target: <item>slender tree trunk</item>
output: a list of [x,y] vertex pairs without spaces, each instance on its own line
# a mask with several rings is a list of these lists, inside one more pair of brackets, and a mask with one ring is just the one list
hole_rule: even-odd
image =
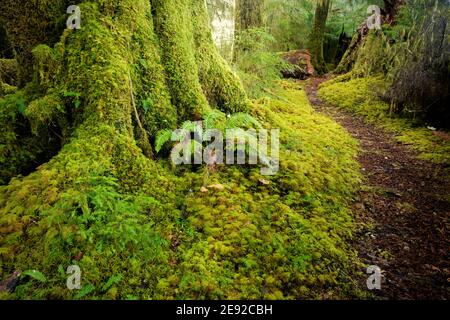
[[313,28],[310,36],[309,43],[309,49],[311,53],[314,67],[316,71],[320,74],[326,73],[327,69],[326,64],[324,58],[323,49],[325,33],[326,24],[328,16],[329,11],[331,6],[331,0],[319,0],[317,3],[316,8]]
[[209,0],[210,15],[214,41],[220,52],[226,60],[231,62],[233,58],[234,46],[235,22],[236,0]]
[[236,30],[241,31],[256,27],[260,27],[263,23],[263,14],[264,0],[236,0]]
[[[265,4],[265,0],[236,0],[235,27],[236,33],[236,37],[238,37],[242,34],[249,29],[261,27],[263,24],[263,9]],[[234,52],[234,60],[238,60],[239,52],[245,50],[245,48],[241,48],[236,44]]]

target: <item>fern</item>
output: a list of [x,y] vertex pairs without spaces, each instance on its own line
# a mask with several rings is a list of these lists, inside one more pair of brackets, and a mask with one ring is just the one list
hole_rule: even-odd
[[158,154],[159,153],[163,146],[165,144],[169,141],[171,140],[172,135],[172,131],[170,130],[163,130],[158,132],[155,141],[155,150]]
[[224,113],[218,110],[214,110],[210,112],[205,116],[204,115],[204,119],[203,123],[205,130],[215,129],[219,129],[225,123],[226,119],[226,117]]
[[[199,122],[185,121],[180,128],[186,133],[194,132],[200,137],[204,137],[204,130],[209,130],[216,129],[224,133],[225,129],[239,129],[262,128],[261,124],[256,119],[250,115],[245,113],[237,113],[226,118],[225,114],[218,110],[214,110],[204,116],[203,122],[199,125]],[[173,132],[169,130],[162,130],[157,133],[155,141],[155,150],[158,154],[164,145],[172,139]],[[181,142],[187,135],[182,133],[175,139]]]
[[226,128],[229,129],[240,128],[244,129],[257,128],[259,129],[262,128],[261,124],[253,117],[251,115],[244,113],[236,113],[228,118],[226,121]]

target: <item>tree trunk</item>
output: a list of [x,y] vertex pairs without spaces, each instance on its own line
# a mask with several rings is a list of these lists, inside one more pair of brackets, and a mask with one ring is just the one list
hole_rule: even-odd
[[322,74],[327,72],[326,62],[325,64],[323,49],[325,33],[326,23],[331,5],[331,0],[319,0],[317,3],[316,8],[313,28],[310,36],[309,43],[309,49],[313,59],[313,64],[317,73]]
[[235,14],[236,0],[208,0],[208,5],[209,9],[214,41],[221,54],[227,61],[231,62],[233,58],[235,26]]
[[251,28],[260,27],[263,23],[263,15],[264,0],[236,0],[236,31],[244,31]]
[[[342,73],[349,72],[352,68],[358,56],[359,49],[364,42],[368,33],[369,33],[369,29],[367,25],[367,21],[364,21],[360,26],[357,31],[353,37],[349,47],[348,48],[335,71],[337,73]],[[400,5],[404,4],[404,0],[384,0],[384,9],[382,12],[382,23],[394,24],[398,9]]]
[[[263,24],[263,16],[264,0],[236,0],[235,27],[236,34],[235,34],[237,38],[244,34],[248,30],[254,28],[260,28]],[[233,57],[234,61],[238,61],[240,52],[248,50],[239,45],[239,41],[238,41],[234,48],[234,52]]]
[[384,0],[384,21],[387,23],[392,24],[394,21],[398,11],[399,6],[403,4],[404,4],[405,0]]
[[[111,176],[119,181],[120,189],[126,191],[159,188],[156,162],[152,158],[151,144],[156,132],[162,129],[175,129],[182,121],[199,119],[215,107],[229,114],[248,110],[249,102],[240,82],[218,53],[213,42],[204,0],[110,0],[81,2],[81,29],[60,31],[67,18],[65,1],[49,1],[52,5],[46,6],[46,1],[6,0],[0,9],[10,39],[17,53],[17,59],[23,64],[21,89],[17,94],[25,105],[23,123],[31,129],[58,133],[62,148],[56,156],[27,177],[17,179],[0,191],[0,216],[5,215],[19,201],[23,201],[15,217],[19,222],[22,216],[33,214],[37,208],[47,208],[59,201],[66,201],[59,196],[67,190],[78,189],[87,184],[91,176]],[[19,195],[25,187],[42,196],[24,198]],[[0,166],[15,159],[13,154],[6,158],[0,157]],[[2,178],[6,180],[22,172],[19,171]],[[61,37],[53,47],[56,33]],[[10,107],[17,111],[16,105]]]

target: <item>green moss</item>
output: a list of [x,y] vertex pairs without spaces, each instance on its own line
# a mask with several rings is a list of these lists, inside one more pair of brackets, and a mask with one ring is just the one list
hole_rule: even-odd
[[[219,167],[215,174],[203,169],[196,173],[183,173],[180,177],[141,155],[131,139],[109,126],[95,128],[81,127],[73,138],[54,159],[23,180],[16,179],[8,186],[0,190],[0,218],[2,279],[13,270],[37,269],[50,280],[45,284],[29,281],[18,287],[12,297],[19,298],[72,298],[77,294],[65,289],[65,275],[60,270],[70,264],[80,264],[84,274],[83,285],[93,285],[93,291],[82,298],[111,297],[102,288],[111,276],[122,275],[121,284],[114,289],[114,298],[125,298],[129,295],[145,298],[318,298],[325,294],[340,297],[354,293],[354,289],[347,279],[355,266],[355,256],[347,244],[353,228],[352,216],[346,204],[359,180],[355,157],[357,144],[341,128],[326,117],[316,114],[309,105],[305,93],[286,83],[285,88],[277,92],[284,100],[263,99],[254,104],[253,113],[267,128],[281,128],[281,172],[270,179],[270,185],[261,184],[259,168]],[[200,186],[221,183],[225,190],[201,193]],[[78,261],[74,260],[81,251],[83,257]]]
[[202,114],[208,110],[209,106],[198,80],[198,69],[193,48],[194,44],[191,8],[191,1],[187,0],[167,1],[152,1],[153,9],[156,15],[155,20],[156,29],[159,36],[164,64],[168,78],[173,103],[176,107],[180,120],[185,120],[194,117],[199,118]]
[[58,144],[58,140],[53,137],[46,131],[39,131],[38,136],[32,133],[31,126],[25,115],[28,107],[28,101],[26,96],[23,91],[17,91],[15,94],[6,95],[4,99],[0,99],[0,185],[7,183],[13,177],[22,173],[27,173],[39,164],[39,159],[43,159],[54,154],[54,146]]
[[17,77],[17,61],[14,59],[0,59],[0,98],[8,94],[14,93],[17,89],[16,85]]
[[[280,90],[278,94],[291,102],[267,98],[257,101],[252,113],[268,128],[280,128],[282,145],[280,173],[271,178],[268,186],[259,182],[262,178],[257,169],[224,168],[216,175],[205,181],[200,176],[192,194],[187,197],[187,220],[196,232],[189,242],[181,242],[181,260],[178,266],[181,270],[174,275],[174,279],[163,281],[160,285],[167,290],[164,298],[190,298],[275,299],[314,298],[323,297],[326,288],[333,297],[342,297],[351,293],[351,285],[344,285],[355,262],[355,256],[346,243],[351,235],[353,227],[351,212],[345,206],[359,180],[355,159],[357,144],[336,124],[329,119],[315,113],[309,105],[305,93],[288,85],[288,90]],[[200,193],[200,186],[216,182],[224,185],[224,190]],[[174,296],[171,292],[177,288],[180,294]],[[343,289],[339,294],[337,287]]]
[[35,134],[38,132],[38,127],[42,125],[47,126],[51,125],[53,121],[57,122],[64,112],[64,110],[61,102],[57,96],[45,96],[45,97],[38,99],[32,101],[27,108],[25,112],[25,115],[28,119]]
[[2,9],[0,12],[0,18],[3,22],[13,49],[15,50],[18,63],[18,84],[22,86],[32,79],[33,58],[31,52],[34,47],[43,43],[52,45],[58,41],[60,32],[65,26],[65,20],[67,19],[66,10],[68,6],[65,0],[42,0],[38,1],[18,0],[4,0],[2,3]]
[[7,83],[11,85],[15,84],[17,69],[17,61],[14,59],[0,59],[0,81]]
[[[314,113],[303,90],[288,82],[276,94],[283,98],[258,100],[250,111],[267,128],[281,128],[281,172],[265,184],[256,166],[218,167],[216,172],[204,167],[171,168],[165,160],[152,159],[143,155],[141,122],[147,131],[169,128],[184,120],[194,120],[212,106],[228,111],[247,109],[248,103],[238,81],[221,60],[215,65],[211,45],[194,50],[196,41],[208,35],[204,31],[193,32],[190,17],[201,20],[201,11],[191,12],[204,1],[152,1],[153,8],[144,0],[82,2],[83,25],[81,30],[65,30],[55,47],[41,46],[35,50],[35,80],[25,88],[0,100],[0,124],[10,124],[1,135],[9,151],[0,160],[13,167],[21,157],[32,159],[33,154],[22,154],[32,150],[18,134],[23,126],[26,138],[32,136],[31,129],[64,129],[63,139],[56,144],[61,150],[50,160],[36,163],[39,167],[31,174],[21,177],[14,168],[10,183],[0,187],[0,278],[4,279],[16,270],[38,270],[49,280],[44,283],[25,278],[8,298],[54,298],[125,299],[132,296],[144,299],[166,298],[281,298],[347,297],[356,294],[351,280],[356,262],[355,254],[347,245],[354,226],[347,202],[360,179],[355,158],[357,143],[339,126],[327,118]],[[65,269],[71,264],[81,265],[83,291],[67,291]],[[210,189],[207,193],[200,192],[201,187],[217,183],[223,186],[223,190]],[[216,80],[204,79],[216,75]]]
[[391,112],[390,105],[382,101],[378,98],[377,93],[382,93],[386,87],[386,83],[383,77],[374,78],[372,77],[351,79],[351,74],[347,74],[325,83],[321,87],[319,91],[319,96],[329,103],[352,111],[365,117],[369,121],[397,134],[397,139],[418,152],[421,158],[433,161],[439,163],[450,163],[450,142],[437,136],[430,130],[419,123],[415,123],[411,119],[399,117]]

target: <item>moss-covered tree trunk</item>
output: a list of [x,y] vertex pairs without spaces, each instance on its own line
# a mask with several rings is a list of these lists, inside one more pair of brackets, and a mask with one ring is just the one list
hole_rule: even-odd
[[[199,119],[213,107],[228,113],[246,110],[248,104],[245,94],[238,80],[216,50],[212,39],[204,0],[96,1],[85,1],[81,3],[81,30],[64,30],[66,18],[66,1],[7,1],[0,11],[10,39],[16,52],[19,66],[19,85],[32,84],[32,92],[26,91],[26,118],[34,127],[46,125],[50,120],[62,124],[67,140],[81,128],[94,122],[96,128],[104,122],[138,143],[147,155],[151,154],[149,143],[159,129],[175,128],[181,121]],[[60,37],[58,42],[53,39]]]
[[[240,82],[216,50],[212,38],[204,0],[113,0],[81,1],[81,30],[65,29],[67,3],[63,0],[52,1],[6,0],[1,2],[0,12],[8,34],[22,66],[19,90],[12,95],[0,97],[1,120],[0,184],[5,184],[0,189],[0,247],[10,249],[1,251],[1,267],[18,259],[18,254],[26,255],[30,265],[39,265],[52,254],[52,249],[38,243],[30,253],[29,233],[45,235],[51,223],[46,220],[49,210],[66,210],[77,202],[76,195],[82,195],[112,178],[115,182],[113,186],[122,194],[134,194],[138,192],[161,197],[171,188],[159,172],[160,165],[152,157],[152,145],[156,132],[161,129],[175,129],[182,121],[199,119],[215,107],[226,113],[246,111],[250,105]],[[50,161],[33,155],[35,143],[48,136],[56,138],[49,143],[60,149]],[[15,178],[8,184],[10,178],[23,173],[24,162],[38,168],[28,176]],[[65,225],[70,216],[63,216],[60,225]],[[113,185],[108,182],[102,185],[109,190]]]
[[316,7],[313,28],[309,40],[309,49],[311,53],[314,67],[317,73],[321,74],[326,73],[327,69],[324,57],[324,52],[323,48],[324,44],[326,23],[331,5],[331,0],[318,0]]
[[[367,25],[367,21],[364,21],[359,27],[357,31],[354,35],[350,44],[343,56],[340,62],[335,71],[337,73],[345,73],[350,71],[353,67],[358,57],[359,50],[363,45],[370,30]],[[382,19],[381,19],[383,23],[394,24],[398,11],[399,7],[404,4],[405,0],[384,0],[384,9],[382,12]]]

